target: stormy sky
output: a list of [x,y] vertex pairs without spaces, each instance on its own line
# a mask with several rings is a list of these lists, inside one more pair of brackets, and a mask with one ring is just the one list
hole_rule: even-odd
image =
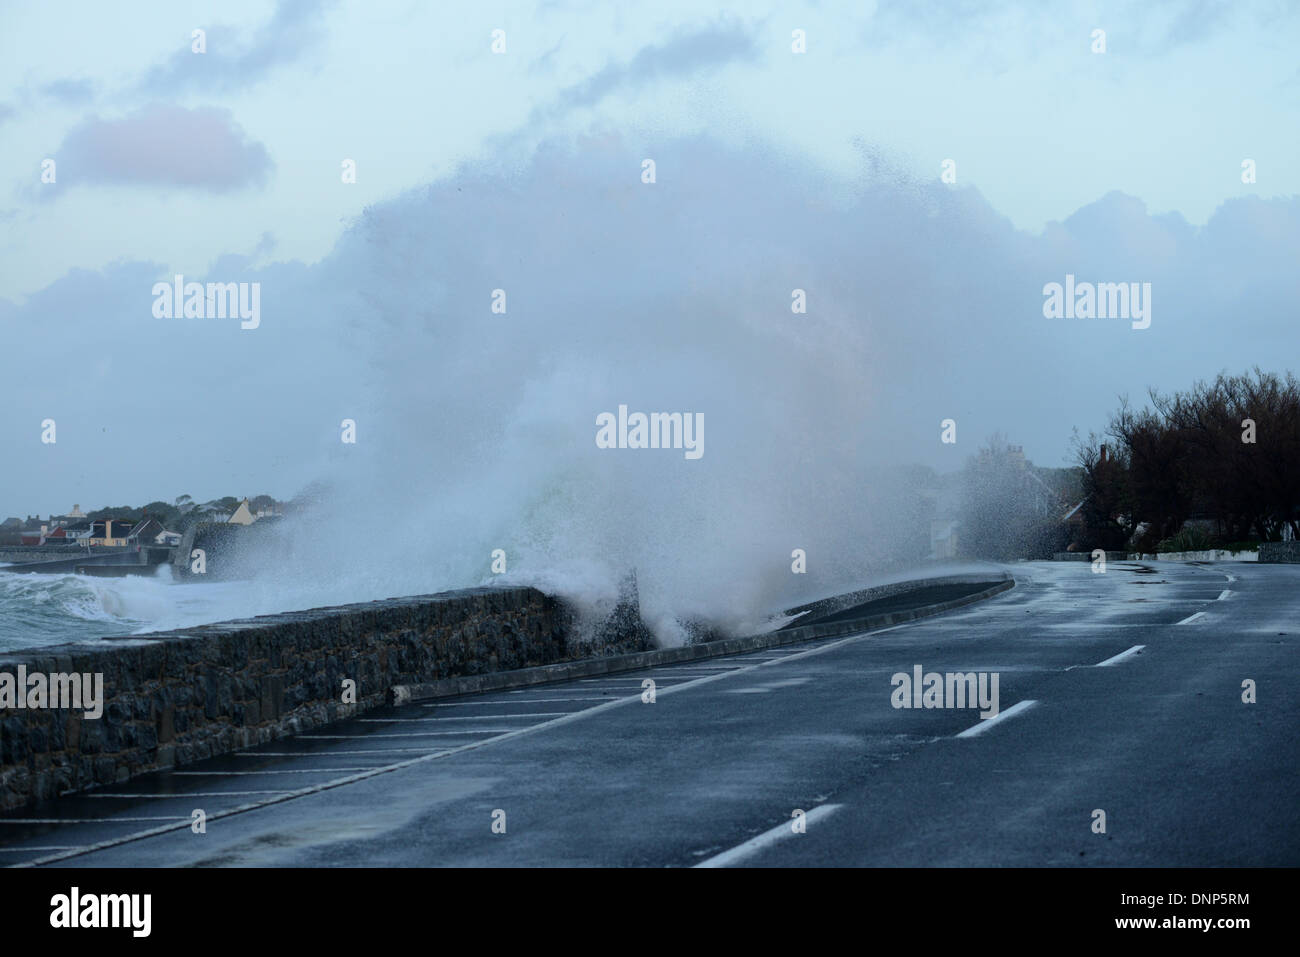
[[[474,525],[483,541],[549,509],[586,541],[616,512],[630,535],[657,521],[718,522],[739,548],[756,546],[755,515],[771,515],[775,540],[867,499],[870,469],[910,461],[953,470],[993,431],[1002,431],[1040,465],[1068,464],[1071,429],[1100,429],[1116,399],[1252,366],[1300,371],[1300,63],[1300,9],[1289,3],[654,3],[223,3],[9,4],[0,9],[0,427],[0,513],[45,513],[190,495],[293,494],[314,480],[350,488],[351,520],[380,534],[434,511],[444,528]],[[646,411],[702,411],[708,423],[702,459],[620,457],[594,446],[595,416],[623,404]],[[1151,326],[1137,331],[1122,319],[1046,319],[1042,287],[1070,274],[1080,281],[1151,283]],[[153,286],[179,273],[192,281],[261,283],[261,321],[155,316]],[[595,511],[555,504],[566,495],[605,504]],[[939,443],[944,418],[958,421],[958,443]],[[357,421],[357,444],[340,443],[342,419]],[[506,313],[491,312],[492,290],[506,290]],[[791,312],[792,290],[805,290],[807,313]],[[50,418],[58,440],[40,441]]]

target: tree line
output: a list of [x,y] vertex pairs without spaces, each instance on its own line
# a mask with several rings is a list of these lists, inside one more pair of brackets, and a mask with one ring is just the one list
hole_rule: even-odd
[[1165,394],[1151,389],[1148,405],[1137,410],[1123,397],[1104,432],[1076,445],[1084,498],[1074,544],[1080,548],[1126,548],[1149,551],[1279,540],[1286,530],[1300,539],[1300,385],[1292,374],[1265,373],[1256,367],[1251,374],[1220,375],[1211,382],[1198,381],[1189,389]]
[[[166,529],[174,531],[185,531],[191,526],[203,521],[210,521],[212,511],[228,515],[234,512],[243,498],[228,496],[202,503],[195,502],[189,495],[181,495],[172,503],[157,501],[141,506],[106,507],[86,513],[89,520],[113,519],[136,522],[146,517],[157,519]],[[249,509],[255,513],[260,508],[269,508],[279,503],[270,495],[259,495],[249,499]]]

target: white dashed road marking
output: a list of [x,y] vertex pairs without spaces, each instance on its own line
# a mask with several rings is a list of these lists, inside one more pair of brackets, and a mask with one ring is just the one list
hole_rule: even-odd
[[[718,868],[731,866],[747,859],[786,839],[802,836],[793,830],[793,819],[776,826],[765,832],[729,850],[709,858],[695,865],[696,868]],[[825,804],[814,808],[806,813],[804,821],[806,827],[826,818],[843,806],[836,804]]]
[[1115,665],[1139,653],[1144,649],[1145,645],[1135,645],[1126,650],[1103,661],[1098,663],[1095,667],[1107,667]]
[[985,732],[1000,722],[1023,713],[1036,705],[1038,701],[1030,699],[1020,702],[994,716],[982,720],[977,724],[959,733],[956,738],[968,738],[976,736]]

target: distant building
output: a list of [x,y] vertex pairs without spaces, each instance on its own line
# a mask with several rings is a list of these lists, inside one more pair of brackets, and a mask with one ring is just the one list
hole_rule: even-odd
[[227,523],[247,526],[253,524],[258,518],[252,514],[249,507],[249,500],[244,498],[229,519]]
[[929,556],[932,560],[941,561],[956,558],[958,554],[960,523],[963,502],[959,474],[938,477],[935,486],[924,492],[930,510],[929,535],[930,547]]
[[10,517],[0,523],[0,546],[4,546],[17,545],[21,544],[21,537],[22,523],[20,519]]
[[48,521],[51,530],[46,537],[52,536],[54,531],[59,528],[88,523],[89,519],[80,509],[80,505],[74,505],[71,512],[61,515],[51,515]]
[[87,520],[79,520],[58,528],[55,533],[61,533],[64,539],[81,543],[88,540],[91,530],[91,522]]
[[92,522],[88,542],[89,546],[122,547],[128,544],[127,539],[131,526],[130,522],[114,519],[105,519]]
[[166,531],[160,522],[155,519],[146,516],[129,530],[126,537],[128,544],[154,544],[159,534]]
[[952,519],[933,519],[931,523],[930,546],[930,557],[935,560],[944,560],[956,558],[958,553],[958,535],[959,521]]

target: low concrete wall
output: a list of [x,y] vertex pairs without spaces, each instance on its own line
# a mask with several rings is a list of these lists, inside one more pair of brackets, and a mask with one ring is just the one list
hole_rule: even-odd
[[1137,561],[1209,562],[1253,562],[1261,560],[1259,552],[1251,551],[1234,552],[1220,549],[1158,553],[1130,553],[1127,559]]
[[[1053,561],[1080,561],[1091,562],[1092,558],[1090,551],[1081,551],[1079,552],[1059,552],[1053,554]],[[1130,557],[1128,553],[1119,551],[1105,551],[1105,558],[1107,562],[1125,561]]]
[[168,561],[171,549],[155,546],[142,546],[138,550],[134,548],[89,554],[82,554],[73,558],[35,561],[4,566],[3,571],[14,574],[59,574],[80,573],[89,569],[92,573],[101,567],[110,566],[136,570],[145,573]]
[[[570,637],[573,615],[557,601],[532,588],[479,588],[261,617],[170,632],[47,647],[0,654],[0,673],[75,673],[104,674],[103,717],[88,720],[79,709],[0,709],[0,809],[12,809],[97,784],[119,782],[139,774],[186,763],[304,731],[382,704],[391,687],[542,665],[577,657],[646,650],[643,632],[606,635],[584,645]],[[343,703],[343,679],[356,681],[356,703]]]
[[1013,582],[1013,576],[1006,572],[973,572],[909,580],[872,587],[803,604],[787,610],[783,613],[795,620],[809,621],[838,613],[844,610],[873,601],[930,587],[959,584],[980,584],[1000,582]]
[[68,545],[19,546],[0,548],[0,563],[14,563],[14,564],[75,558],[90,555],[124,554],[135,549],[126,547],[97,547],[91,548],[72,544]]
[[1300,562],[1300,542],[1293,541],[1285,542],[1261,543],[1258,554],[1258,561],[1266,563],[1293,563]]

